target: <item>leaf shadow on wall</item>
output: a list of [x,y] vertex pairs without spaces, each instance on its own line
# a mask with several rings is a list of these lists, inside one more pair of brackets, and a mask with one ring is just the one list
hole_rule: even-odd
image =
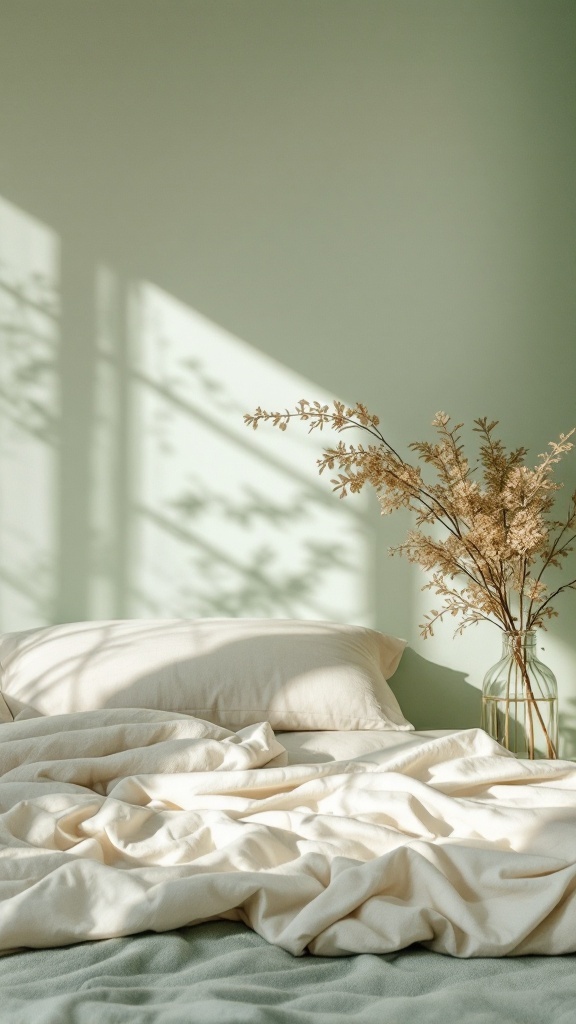
[[[58,371],[58,324],[60,312],[60,298],[53,276],[33,270],[27,273],[15,272],[3,257],[0,261],[0,350],[2,370],[0,377],[0,427],[2,440],[2,552],[0,579],[8,606],[23,608],[38,622],[48,621],[53,613],[53,590],[56,569],[51,521],[37,498],[50,478],[57,460],[60,441],[60,416],[56,394]],[[35,485],[29,490],[28,483],[33,480]]]
[[[131,364],[133,420],[137,425],[136,459],[142,470],[132,479],[131,534],[139,552],[131,567],[131,590],[127,596],[131,614],[186,616],[281,616],[323,619],[360,618],[369,606],[363,572],[371,532],[361,507],[341,507],[317,476],[311,451],[305,449],[300,460],[289,459],[281,443],[267,447],[255,443],[243,424],[243,414],[250,405],[255,380],[271,372],[254,350],[167,296],[145,286],[141,306],[143,313],[138,358]],[[278,364],[271,375],[282,378],[288,373]],[[167,326],[166,334],[159,323],[163,313]],[[341,606],[351,593],[350,608]],[[152,292],[152,310],[145,301]],[[257,387],[266,392],[265,378]]]
[[[276,562],[278,545],[296,522],[303,521],[317,509],[318,503],[306,489],[298,493],[295,509],[273,502],[265,492],[249,486],[234,500],[220,492],[209,490],[204,482],[199,482],[198,488],[184,491],[171,502],[164,519],[164,528],[177,530],[190,541],[186,558],[190,571],[188,580],[181,583],[175,595],[183,607],[194,608],[196,615],[241,617],[283,613],[296,618],[303,603],[309,603],[319,618],[330,617],[329,609],[322,606],[319,596],[325,575],[339,569],[348,573],[353,572],[352,560],[329,543],[310,537],[301,542],[302,568],[278,569]],[[260,526],[268,527],[268,543],[259,544],[252,552],[251,559],[240,566],[232,553],[213,550],[201,539],[201,521],[204,516],[217,516],[257,536]],[[148,595],[147,604],[153,610],[152,598]],[[277,533],[277,543],[270,535],[270,531]],[[236,583],[229,586],[235,576]],[[195,532],[195,522],[200,532]]]

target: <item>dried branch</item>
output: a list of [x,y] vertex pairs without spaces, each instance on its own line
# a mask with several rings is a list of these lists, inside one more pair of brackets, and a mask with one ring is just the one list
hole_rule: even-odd
[[[307,423],[309,432],[328,427],[339,433],[354,428],[367,432],[373,440],[368,446],[344,444],[326,448],[318,463],[320,475],[326,470],[335,473],[330,482],[340,498],[360,492],[367,483],[376,491],[383,516],[404,507],[415,515],[416,525],[403,544],[390,551],[404,556],[434,575],[422,589],[433,589],[444,603],[426,615],[421,627],[422,636],[433,636],[433,626],[447,615],[460,618],[457,633],[481,621],[489,621],[512,633],[542,625],[557,614],[551,603],[563,591],[576,588],[576,580],[562,584],[550,594],[541,579],[550,566],[559,567],[576,542],[576,492],[572,497],[565,520],[551,519],[556,493],[561,486],[551,478],[555,467],[572,447],[575,428],[547,446],[532,469],[526,466],[527,449],[521,446],[509,452],[494,434],[499,422],[481,418],[474,421],[474,431],[480,436],[479,459],[482,479],[477,479],[464,450],[460,433],[463,423],[451,424],[448,414],[439,411],[432,422],[438,438],[433,442],[417,441],[409,445],[419,463],[434,470],[437,479],[425,482],[420,464],[412,465],[401,457],[380,431],[379,420],[361,402],[350,408],[335,400],[332,407],[301,399],[292,411],[270,412],[258,407],[254,413],[244,415],[245,424],[255,429],[264,421],[284,431],[293,418]],[[445,539],[434,539],[421,528],[434,525],[446,531]],[[451,584],[455,580],[463,584],[460,588]]]

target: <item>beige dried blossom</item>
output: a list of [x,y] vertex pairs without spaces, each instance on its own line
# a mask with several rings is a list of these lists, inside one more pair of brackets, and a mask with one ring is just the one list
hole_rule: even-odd
[[[433,626],[447,615],[461,618],[456,632],[481,621],[495,622],[501,629],[514,632],[540,627],[557,614],[550,602],[565,590],[576,589],[576,578],[550,590],[541,579],[551,567],[559,568],[573,549],[576,538],[576,492],[572,495],[565,520],[550,518],[561,485],[552,479],[552,471],[563,456],[572,449],[574,429],[550,443],[533,468],[525,466],[526,448],[520,447],[509,452],[493,433],[498,423],[482,417],[474,421],[474,430],[479,436],[479,479],[470,479],[476,471],[464,454],[460,433],[463,423],[452,425],[449,415],[438,411],[432,422],[438,439],[434,442],[418,441],[409,446],[421,463],[435,471],[435,481],[425,482],[421,466],[407,463],[380,433],[379,420],[361,402],[351,408],[336,400],[331,407],[302,399],[292,411],[268,412],[260,407],[243,418],[254,429],[266,421],[284,431],[294,417],[307,423],[309,431],[329,427],[339,433],[356,427],[372,435],[370,445],[347,445],[341,440],[336,447],[326,448],[318,463],[319,471],[337,471],[331,482],[341,498],[360,492],[367,483],[376,491],[383,516],[403,507],[414,513],[416,526],[410,530],[404,543],[391,550],[420,565],[432,577],[424,586],[443,600],[440,607],[427,614],[421,626],[422,636],[433,636]],[[420,529],[425,525],[445,528],[445,537],[439,540]]]

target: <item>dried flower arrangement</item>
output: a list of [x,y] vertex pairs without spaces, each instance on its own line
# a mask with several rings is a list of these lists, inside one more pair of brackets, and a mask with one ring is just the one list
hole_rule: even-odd
[[[409,531],[405,542],[389,552],[402,554],[432,575],[423,588],[433,590],[443,603],[429,612],[420,627],[422,636],[432,636],[435,624],[448,615],[461,619],[455,633],[460,634],[468,626],[483,621],[495,623],[506,633],[517,637],[538,627],[546,628],[546,621],[557,615],[552,603],[563,590],[576,589],[576,578],[551,589],[542,578],[551,567],[559,568],[572,550],[576,534],[576,491],[571,497],[565,519],[553,518],[556,493],[561,486],[552,479],[554,467],[573,446],[570,440],[576,428],[549,443],[547,452],[540,455],[533,469],[524,465],[528,449],[521,447],[508,451],[494,433],[498,423],[481,418],[474,421],[474,430],[479,436],[480,479],[474,479],[476,470],[465,455],[460,433],[463,423],[453,424],[444,412],[437,413],[432,423],[436,431],[436,441],[417,441],[408,446],[417,456],[416,465],[405,461],[380,432],[378,419],[361,402],[350,408],[336,400],[331,407],[301,399],[292,411],[268,412],[260,407],[243,418],[254,430],[264,421],[284,431],[293,418],[307,423],[309,431],[328,427],[339,433],[357,427],[373,438],[367,445],[338,443],[336,447],[327,447],[318,462],[319,472],[338,470],[332,486],[342,499],[369,484],[377,493],[382,515],[403,507],[415,513],[415,527]],[[426,483],[419,462],[434,469],[436,480]],[[548,756],[556,756],[552,744],[548,741]]]

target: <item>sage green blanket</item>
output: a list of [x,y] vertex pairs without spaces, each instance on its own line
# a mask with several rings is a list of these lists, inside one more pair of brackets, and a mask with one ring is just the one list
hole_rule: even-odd
[[333,1024],[353,1020],[359,1024],[474,1024],[574,1024],[576,1003],[576,956],[455,959],[417,947],[385,955],[362,954],[339,958],[305,956],[296,958],[237,923],[213,922],[162,934],[149,933],[55,949],[20,952],[0,959],[0,1024],[191,1024]]

